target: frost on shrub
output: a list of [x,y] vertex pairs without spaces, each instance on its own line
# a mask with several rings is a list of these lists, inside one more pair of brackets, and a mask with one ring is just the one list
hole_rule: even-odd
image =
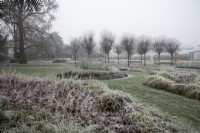
[[129,71],[131,69],[127,67],[119,67],[119,70],[122,71]]
[[191,62],[186,62],[176,65],[177,68],[189,68],[196,69],[200,69],[200,62],[198,61],[189,61]]
[[130,71],[135,72],[143,72],[143,70],[139,68],[131,68]]
[[159,72],[151,70],[150,70],[148,73],[151,75],[155,75]]
[[198,75],[196,73],[190,72],[162,72],[158,74],[161,75],[163,77],[173,81],[177,83],[185,83],[185,84],[193,82]]
[[99,106],[103,111],[116,112],[120,112],[118,111],[122,110],[123,106],[123,103],[125,99],[122,99],[124,98],[116,94],[108,94],[106,95],[102,95],[104,96],[100,97],[98,103],[99,101]]
[[196,99],[199,100],[200,98],[200,86],[198,83],[198,81],[199,75],[195,73],[191,72],[171,72],[169,73],[165,72],[161,72],[163,73],[159,73],[156,75],[151,76],[146,79],[143,84],[153,88],[167,91],[172,92],[172,93],[187,97],[192,99]]
[[85,79],[92,79],[105,80],[114,79],[127,77],[127,75],[116,71],[112,72],[114,71],[107,71],[91,70],[73,70],[66,72],[62,74],[58,74],[57,77],[62,78],[70,78]]
[[155,75],[157,76],[152,76],[147,79],[144,83],[146,85],[153,88],[164,90],[168,90],[170,88],[171,82],[168,80],[162,77]]
[[[108,89],[107,86],[97,82],[89,81],[84,82],[84,81],[70,79],[42,78],[35,77],[33,78],[25,76],[4,74],[5,75],[0,75],[0,81],[1,85],[0,90],[0,94],[9,98],[9,101],[12,106],[17,106],[19,102],[24,104],[20,109],[8,108],[9,109],[3,108],[3,112],[0,113],[2,118],[7,118],[4,120],[9,122],[4,125],[3,129],[10,130],[17,130],[21,132],[25,131],[30,132],[34,131],[47,132],[65,132],[76,131],[107,132],[121,132],[126,133],[145,132],[149,129],[160,132],[172,132],[170,128],[171,124],[162,125],[163,119],[154,117],[151,113],[147,111],[142,107],[138,105],[128,96],[121,92],[114,92]],[[75,123],[77,126],[76,130],[71,130],[75,127],[69,127],[60,121],[64,120],[70,123]],[[36,107],[45,111],[45,113],[38,111],[32,111],[33,107]],[[31,120],[31,125],[28,126],[30,123]],[[10,126],[10,124],[15,126]],[[50,114],[52,115],[45,115]]]
[[1,96],[0,94],[0,109],[6,105],[8,101],[8,98],[4,96]]
[[96,63],[89,64],[88,62],[84,61],[81,62],[79,67],[84,70],[102,70],[107,71],[111,70],[109,66],[107,64],[99,63],[96,62]]
[[123,67],[119,67],[120,72],[121,71],[125,71],[138,72],[143,72],[143,70],[139,68],[135,68]]
[[66,59],[58,58],[55,59],[51,62],[54,63],[66,63],[68,61]]

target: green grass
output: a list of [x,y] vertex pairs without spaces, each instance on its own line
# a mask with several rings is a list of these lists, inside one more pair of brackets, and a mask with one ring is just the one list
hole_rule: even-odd
[[48,74],[56,74],[67,71],[68,69],[69,71],[69,68],[65,66],[48,66],[44,67],[15,67],[16,72],[19,72],[24,74],[31,75],[37,73],[39,73],[39,75],[43,75],[41,76]]
[[9,66],[10,68],[15,70],[17,74],[18,73],[21,73],[26,75],[30,75],[37,74],[40,76],[44,76],[48,74],[57,74],[71,70],[74,66],[73,64],[67,64],[65,65],[43,65],[39,66],[41,65],[35,66],[36,65],[32,66],[34,65],[21,66],[17,65],[19,66]]
[[139,100],[139,102],[145,103],[147,105],[152,106],[157,108],[161,111],[172,116],[177,117],[179,121],[182,121],[185,125],[182,126],[192,127],[195,130],[200,131],[200,103],[199,101],[190,99],[163,91],[154,89],[143,85],[144,80],[149,76],[146,71],[142,73],[140,72],[131,74],[135,75],[131,78],[122,80],[113,80],[105,81],[111,89],[120,90],[127,92]]

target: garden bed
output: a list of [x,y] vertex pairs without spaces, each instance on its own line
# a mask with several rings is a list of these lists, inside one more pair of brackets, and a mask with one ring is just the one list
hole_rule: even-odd
[[110,71],[106,71],[90,70],[71,70],[73,71],[66,72],[62,74],[58,74],[57,77],[62,78],[74,78],[87,80],[88,79],[104,80],[116,79],[120,78],[124,78],[128,76],[129,75],[125,74],[115,71],[117,72]]
[[143,72],[143,70],[139,68],[133,67],[135,68],[131,67],[119,67],[118,69],[121,71],[125,71],[138,72]]
[[148,77],[143,84],[153,88],[167,91],[176,94],[187,97],[188,98],[199,100],[200,100],[200,75],[197,74],[192,72],[164,72]]
[[[159,115],[154,112],[150,112],[143,107],[145,106],[138,105],[133,99],[122,92],[111,91],[103,84],[99,82],[89,81],[85,82],[71,79],[64,79],[60,80],[53,78],[42,78],[36,77],[32,78],[27,76],[3,74],[4,75],[0,75],[0,95],[4,97],[2,101],[0,98],[0,103],[3,103],[0,114],[4,124],[2,125],[2,132],[16,131],[23,132],[68,132],[72,132],[72,130],[76,130],[76,132],[111,132],[122,133],[161,132],[183,132],[184,130],[175,127],[173,122],[169,118]],[[25,110],[31,110],[36,107],[40,109],[44,109],[44,112],[34,111],[29,113]],[[65,126],[65,121],[69,123],[74,123],[76,128],[72,126]],[[53,119],[50,119],[49,114],[57,118],[57,120]],[[14,109],[14,112],[6,111],[9,109]],[[7,108],[11,105],[13,107],[18,106],[15,108]],[[7,97],[7,101],[5,97]]]
[[186,66],[180,65],[176,65],[176,68],[181,68],[194,69],[199,69],[200,71],[200,66]]
[[200,61],[190,61],[186,62],[176,65],[177,68],[182,68],[195,69],[200,69]]
[[67,63],[67,60],[65,59],[59,58],[61,59],[57,58],[53,60],[52,63]]

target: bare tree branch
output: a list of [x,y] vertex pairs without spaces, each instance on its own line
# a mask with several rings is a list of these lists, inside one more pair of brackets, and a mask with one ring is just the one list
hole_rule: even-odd
[[104,31],[101,36],[100,44],[101,48],[105,55],[106,53],[108,56],[108,64],[109,62],[109,53],[112,48],[113,45],[115,40],[115,36],[112,32],[108,31]]
[[72,51],[75,62],[76,65],[77,55],[77,54],[80,48],[81,42],[79,39],[75,38],[71,40],[70,45],[71,51]]
[[171,65],[173,65],[173,56],[180,48],[181,43],[176,39],[170,38],[169,37],[166,41],[165,45],[164,45],[167,52],[170,53],[171,57]]
[[124,35],[121,40],[121,44],[126,52],[127,52],[128,60],[128,67],[130,63],[130,59],[131,53],[135,48],[136,43],[136,39],[134,35]]
[[151,47],[152,42],[150,37],[146,36],[142,35],[144,36],[139,37],[138,40],[138,44],[139,52],[142,54],[144,54],[144,66],[146,66],[146,54],[150,49],[150,45]]
[[91,55],[95,46],[94,35],[93,33],[89,33],[85,35],[82,40],[82,45],[86,52],[87,52],[88,58],[90,58],[90,64],[91,62]]
[[114,51],[118,56],[118,65],[119,63],[119,56],[122,52],[123,51],[123,47],[120,45],[115,45],[114,47]]
[[160,37],[156,37],[158,38],[154,39],[153,44],[153,49],[158,55],[158,65],[160,65],[160,57],[161,53],[165,50],[164,47],[164,46],[166,42],[166,38]]

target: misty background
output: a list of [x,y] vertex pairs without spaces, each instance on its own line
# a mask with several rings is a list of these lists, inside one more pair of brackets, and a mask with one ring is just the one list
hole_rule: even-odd
[[3,61],[18,62],[21,64],[27,64],[27,59],[41,59],[48,60],[58,58],[68,58],[77,60],[87,58],[108,58],[109,63],[109,57],[119,58],[119,54],[122,54],[121,57],[131,59],[132,55],[135,58],[140,55],[141,60],[143,55],[149,54],[151,61],[156,53],[160,55],[163,51],[163,55],[170,57],[164,59],[171,59],[171,64],[175,54],[179,54],[181,59],[189,60],[192,59],[200,59],[200,8],[200,2],[197,0],[117,0],[83,0],[58,0],[42,1],[32,0],[33,3],[29,3],[31,0],[26,0],[21,3],[17,3],[12,1],[3,1],[2,5],[4,8],[1,13],[1,23],[2,27],[0,51],[0,60]]
[[80,36],[88,31],[93,31],[95,34],[95,40],[99,40],[101,32],[106,29],[112,31],[117,35],[117,39],[119,39],[123,33],[133,33],[137,36],[146,35],[150,35],[151,37],[162,36],[166,36],[172,38],[177,38],[182,44],[181,48],[189,48],[200,44],[200,0],[83,0],[58,0],[59,8],[56,14],[56,21],[53,22],[53,30],[58,31],[62,37],[65,44],[69,44],[70,40],[74,37]]

